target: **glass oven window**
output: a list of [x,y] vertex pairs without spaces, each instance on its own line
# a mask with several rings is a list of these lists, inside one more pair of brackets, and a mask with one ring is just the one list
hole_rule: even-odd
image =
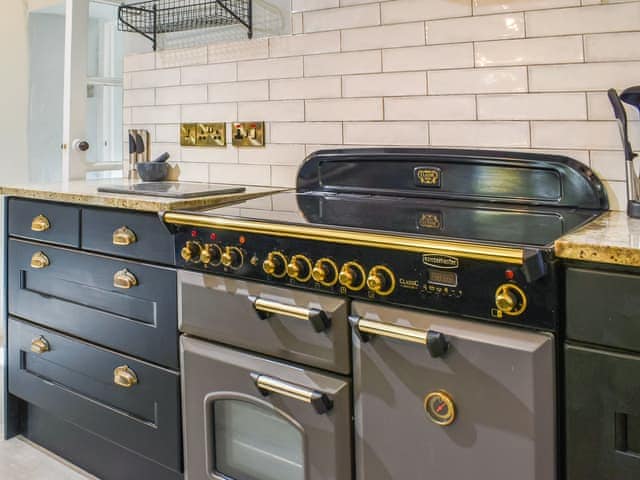
[[218,400],[213,403],[214,456],[216,472],[234,480],[305,480],[304,461],[304,441],[302,432],[287,420],[270,409],[241,400]]

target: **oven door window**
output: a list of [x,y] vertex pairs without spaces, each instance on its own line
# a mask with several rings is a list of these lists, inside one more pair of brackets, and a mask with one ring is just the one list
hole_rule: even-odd
[[215,473],[234,480],[305,480],[304,457],[304,434],[291,422],[274,410],[266,407],[245,401],[232,399],[215,400],[211,406],[213,410],[212,443]]

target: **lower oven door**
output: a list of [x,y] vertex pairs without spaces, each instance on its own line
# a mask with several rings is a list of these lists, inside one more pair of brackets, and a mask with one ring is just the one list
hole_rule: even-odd
[[347,380],[337,376],[309,370],[184,336],[181,340],[181,348],[183,375],[183,406],[185,441],[185,468],[188,480],[346,480],[352,478],[351,385]]
[[[354,370],[356,470],[358,479],[377,480],[431,478],[440,480],[485,479],[550,480],[556,478],[555,453],[555,408],[554,341],[551,335],[354,302],[351,320],[354,332]],[[444,342],[449,346],[445,353],[440,348]]]

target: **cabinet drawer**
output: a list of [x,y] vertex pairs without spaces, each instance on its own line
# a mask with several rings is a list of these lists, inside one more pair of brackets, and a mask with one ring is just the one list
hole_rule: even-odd
[[8,204],[8,227],[10,235],[60,244],[69,246],[78,247],[80,243],[80,208],[76,206],[29,200],[10,198]]
[[[347,319],[348,304],[345,299],[275,287],[267,285],[186,271],[179,271],[179,321],[181,331],[201,337],[307,365],[345,374],[350,372],[350,329]],[[327,323],[322,323],[318,316],[324,316]],[[304,318],[306,312],[316,318]]]
[[129,212],[92,208],[83,208],[82,213],[82,240],[81,244],[83,249],[107,253],[121,257],[134,258],[139,260],[156,262],[166,264],[174,264],[173,238],[157,215],[137,212]]
[[176,287],[176,273],[172,269],[105,257],[46,245],[11,239],[9,243],[8,280],[8,311],[12,314],[107,347],[173,368],[178,366]]
[[[9,391],[14,395],[76,425],[177,471],[181,470],[181,442],[179,404],[179,374],[144,363],[22,321],[10,318],[9,323]],[[126,370],[129,376],[122,372],[116,377],[118,369]]]
[[566,436],[567,480],[637,480],[640,476],[640,376],[640,356],[629,355],[569,345],[566,349]]
[[567,335],[570,339],[630,350],[640,351],[640,288],[640,276],[574,268],[569,268],[567,272]]

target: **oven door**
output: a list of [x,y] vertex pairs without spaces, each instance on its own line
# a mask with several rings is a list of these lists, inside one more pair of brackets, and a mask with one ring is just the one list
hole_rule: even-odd
[[[356,470],[358,479],[374,480],[432,478],[440,480],[487,479],[549,480],[556,478],[555,453],[555,411],[554,340],[550,335],[355,302],[350,320],[354,333],[354,363]],[[442,344],[449,347],[443,353]]]
[[183,336],[181,342],[183,376],[183,406],[185,441],[185,467],[188,480],[346,480],[352,478],[351,387],[348,381],[340,377],[297,367],[199,340]]

